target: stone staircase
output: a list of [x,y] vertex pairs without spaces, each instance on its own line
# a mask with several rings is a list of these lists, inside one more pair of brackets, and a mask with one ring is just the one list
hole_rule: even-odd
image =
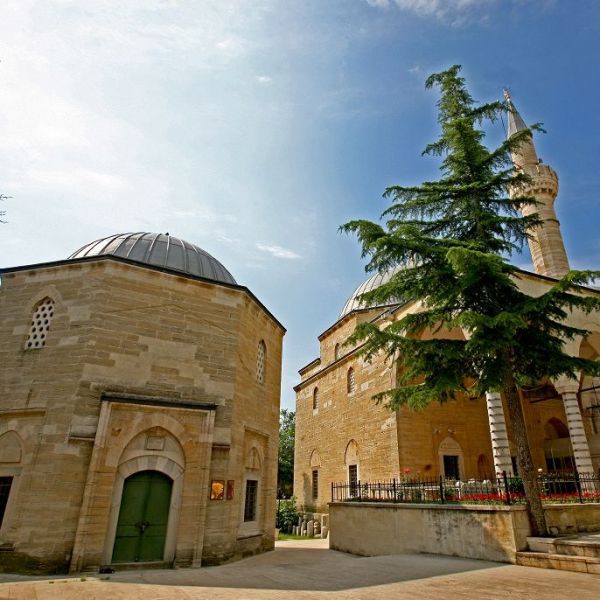
[[589,533],[551,538],[527,537],[528,551],[516,552],[516,563],[520,565],[580,572],[600,575],[600,533]]

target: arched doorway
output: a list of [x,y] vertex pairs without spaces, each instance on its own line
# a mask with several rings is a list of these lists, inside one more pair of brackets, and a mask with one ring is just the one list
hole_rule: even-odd
[[112,563],[146,562],[163,560],[173,481],[170,477],[158,471],[148,470],[138,472],[128,477],[124,482],[116,533],[112,557]]
[[480,454],[478,457],[477,465],[478,479],[486,479],[491,478],[493,471],[490,467],[490,463],[486,454]]
[[460,445],[453,437],[447,437],[440,443],[438,451],[440,464],[440,472],[444,478],[458,480],[460,480],[464,472],[463,453]]
[[544,450],[546,462],[546,467],[549,472],[568,472],[573,471],[575,467],[568,427],[564,422],[557,418],[550,418],[546,423],[544,429],[545,434],[544,445]]

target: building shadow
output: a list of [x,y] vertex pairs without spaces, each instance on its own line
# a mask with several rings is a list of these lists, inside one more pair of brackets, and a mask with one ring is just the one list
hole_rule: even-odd
[[235,588],[300,591],[339,591],[376,586],[487,569],[501,569],[509,565],[498,563],[436,555],[396,555],[372,557],[360,557],[324,548],[312,548],[286,547],[281,545],[275,551],[222,566],[174,570],[117,572],[109,580],[118,583],[128,583],[215,588]]

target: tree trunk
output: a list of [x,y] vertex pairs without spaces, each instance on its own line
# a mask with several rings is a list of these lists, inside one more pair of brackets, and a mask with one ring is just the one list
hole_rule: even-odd
[[541,498],[538,474],[534,466],[531,455],[522,405],[517,389],[512,372],[508,372],[503,379],[503,391],[507,402],[508,412],[512,427],[515,443],[517,447],[517,459],[521,478],[523,482],[526,504],[533,536],[542,536],[547,534],[547,526]]

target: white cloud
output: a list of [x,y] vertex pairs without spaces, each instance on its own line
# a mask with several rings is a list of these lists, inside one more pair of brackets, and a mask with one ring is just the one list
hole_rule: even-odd
[[256,78],[258,82],[263,83],[270,83],[272,80],[272,78],[268,76],[264,75],[261,75]]
[[464,24],[469,18],[475,14],[485,17],[485,15],[481,15],[481,10],[486,7],[497,2],[497,0],[367,0],[368,5],[378,8],[389,8],[393,3],[401,10],[413,13],[422,17],[432,17],[444,21],[448,21],[455,25]]
[[290,259],[297,259],[302,258],[300,255],[293,251],[277,245],[269,245],[260,243],[256,243],[256,246],[260,251],[268,253],[277,258]]

